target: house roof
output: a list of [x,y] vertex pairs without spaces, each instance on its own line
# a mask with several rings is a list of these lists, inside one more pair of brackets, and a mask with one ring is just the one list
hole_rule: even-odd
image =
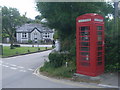
[[50,29],[51,28],[46,27],[41,24],[25,24],[23,25],[22,26],[17,28],[16,31],[16,32],[20,33],[18,32],[26,32],[30,33],[31,32],[35,30],[33,29],[37,29],[39,32],[44,33],[52,33],[54,31]]

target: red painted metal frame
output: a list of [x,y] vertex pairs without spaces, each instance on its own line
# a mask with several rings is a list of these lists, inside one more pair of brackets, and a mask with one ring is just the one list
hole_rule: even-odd
[[[82,74],[90,76],[97,76],[103,73],[104,71],[104,52],[105,54],[104,49],[104,37],[105,39],[104,35],[105,37],[104,32],[104,21],[100,21],[98,20],[103,20],[104,18],[100,15],[92,13],[88,14],[86,14],[79,16],[76,20],[76,60],[77,68],[76,72],[80,74]],[[89,47],[90,50],[89,50],[89,60],[84,61],[80,58],[82,57],[86,57],[87,56],[83,56],[79,53],[84,52],[88,52],[88,51],[81,51],[80,46],[81,48],[81,41],[83,40],[80,40],[80,37],[82,37],[80,34],[81,30],[80,32],[80,27],[84,27],[85,26],[89,26],[90,28],[89,33],[90,31],[90,36],[89,34],[90,40],[88,41],[83,41],[86,42],[90,42],[90,46],[86,46],[84,47]],[[101,39],[102,45],[98,45],[97,42],[98,44],[98,37],[97,32],[99,32],[97,31],[102,32],[102,41]],[[102,61],[98,61],[98,51],[98,46],[102,47],[102,48],[101,52],[99,49],[99,52],[103,53],[101,54],[103,55],[99,57],[102,58]],[[102,30],[97,30],[97,26],[102,26]],[[79,22],[77,21],[82,20],[84,19],[89,21],[82,22],[84,21]],[[83,63],[85,64],[86,62],[88,66],[82,65]],[[99,62],[100,65],[98,65],[98,62]],[[97,21],[94,20],[97,19]]]

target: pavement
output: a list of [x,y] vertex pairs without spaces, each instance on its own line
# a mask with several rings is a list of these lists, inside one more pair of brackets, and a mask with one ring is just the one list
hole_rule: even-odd
[[0,78],[0,85],[2,85],[2,88],[118,88],[118,75],[113,73],[111,73],[103,74],[101,79],[101,83],[95,83],[89,82],[91,83],[83,82],[78,82],[65,79],[58,79],[49,77],[42,75],[39,71],[39,67],[41,67],[44,63],[47,59],[48,61],[48,56],[51,51],[51,50],[43,52],[42,52],[26,55],[13,57],[9,58],[5,58],[1,60],[0,61],[0,67],[2,67],[2,78]]

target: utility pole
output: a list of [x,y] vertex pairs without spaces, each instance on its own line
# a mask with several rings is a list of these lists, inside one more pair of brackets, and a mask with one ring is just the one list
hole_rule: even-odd
[[118,4],[119,4],[118,0],[115,0],[114,3],[114,10],[115,8],[114,13],[115,23],[116,23],[118,15]]
[[[118,24],[119,23],[118,20],[119,22],[118,18],[119,20],[118,9],[119,2],[120,1],[116,0],[114,2],[114,11],[115,9],[114,16],[114,27],[113,40],[117,39],[115,40],[117,40],[116,44],[117,42],[117,48],[119,48],[119,37]],[[117,50],[117,53],[119,53],[119,50]]]
[[114,0],[114,25],[115,23],[114,27],[114,31],[115,30],[113,34],[113,38],[116,36],[118,36],[118,7],[119,1],[118,0]]

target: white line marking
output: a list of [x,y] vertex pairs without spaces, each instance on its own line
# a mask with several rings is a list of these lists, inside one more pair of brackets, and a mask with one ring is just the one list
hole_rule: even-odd
[[17,65],[11,64],[8,65],[15,66]]
[[10,66],[4,65],[1,66],[8,67]]
[[118,88],[118,86],[114,86],[101,84],[98,84],[98,86],[106,87],[113,88]]
[[16,70],[18,68],[10,67],[10,69],[12,69]]
[[25,67],[19,66],[16,67],[20,68],[24,68]]
[[18,66],[16,65],[11,65],[14,66]]
[[29,69],[27,70],[34,71],[33,69]]
[[26,70],[19,70],[22,72],[26,72]]

